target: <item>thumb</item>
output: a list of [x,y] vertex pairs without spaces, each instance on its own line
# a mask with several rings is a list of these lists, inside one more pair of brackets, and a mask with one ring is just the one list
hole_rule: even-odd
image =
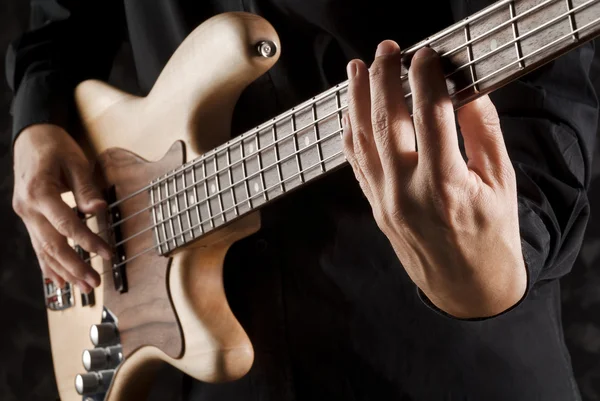
[[485,95],[461,107],[456,115],[464,141],[465,150],[468,160],[467,166],[481,177],[483,181],[489,184],[493,182],[502,183],[507,174],[506,169],[511,165],[496,109],[489,96]]
[[93,214],[102,211],[106,206],[106,202],[103,198],[100,191],[95,184],[88,162],[74,162],[66,166],[65,176],[74,195],[77,206],[81,212]]

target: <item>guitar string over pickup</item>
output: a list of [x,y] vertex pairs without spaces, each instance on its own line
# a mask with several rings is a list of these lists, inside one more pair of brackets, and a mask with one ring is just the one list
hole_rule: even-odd
[[[112,272],[113,282],[116,290],[122,293],[127,292],[128,289],[126,273],[126,264],[122,262],[126,260],[124,244],[120,244],[123,240],[121,230],[121,224],[115,225],[123,218],[118,207],[112,206],[109,211],[107,225],[112,228],[109,231],[111,239],[113,245],[118,244],[121,245],[114,246],[112,265]],[[117,200],[115,187],[111,186],[107,191],[106,198],[109,205],[114,204]]]

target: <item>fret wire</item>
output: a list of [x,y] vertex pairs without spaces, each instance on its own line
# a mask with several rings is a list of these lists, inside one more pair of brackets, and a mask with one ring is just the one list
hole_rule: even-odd
[[[318,142],[319,136],[319,132],[317,120],[316,107],[316,103],[314,103],[312,107],[313,123],[315,137],[315,141]],[[322,156],[322,152],[320,146],[317,146],[317,149],[319,160],[321,160],[321,172],[325,172],[324,164],[322,161],[323,157]]]
[[[188,223],[188,227],[192,227],[192,221],[190,209],[188,199],[188,191],[186,188],[183,193],[184,207],[186,211],[186,218]],[[182,185],[185,189],[186,185],[186,177],[185,170],[182,175]],[[190,236],[193,241],[194,237],[195,239],[194,230],[191,230]],[[185,234],[184,236],[184,243],[185,241]]]
[[[522,49],[519,41],[518,28],[516,20],[512,24],[513,38],[515,42],[515,48],[517,59],[521,58],[522,54]],[[514,0],[509,3],[510,18],[513,19],[516,15],[516,11],[514,5]],[[519,68],[525,68],[523,61],[519,61]]]
[[[151,204],[153,205],[152,209],[152,213],[154,228],[154,232],[156,240],[156,241],[159,245],[161,241],[160,238],[159,231],[157,223],[157,219],[155,202],[154,191],[154,187],[155,186],[151,187],[150,192]],[[159,246],[159,252],[160,254],[164,254],[164,252],[162,246]]]
[[[553,41],[547,44],[526,56],[523,56],[523,59],[530,57],[542,51],[571,36],[571,33],[567,34],[567,35],[560,37]],[[118,267],[128,262],[149,251],[157,248],[160,244],[155,246],[147,249],[120,263],[115,267]],[[600,18],[596,18],[596,19],[588,23],[581,27],[576,29],[576,32],[579,32],[600,22]],[[486,80],[500,72],[508,66],[505,66],[493,73],[489,74],[485,77],[479,79],[479,82]],[[340,151],[324,160],[326,161],[337,156],[344,151]],[[302,172],[294,174],[293,176],[284,179],[286,180],[293,178]],[[94,256],[90,257],[84,262],[89,262]],[[584,4],[588,5],[597,1],[591,1]],[[117,246],[127,241],[127,239],[116,245]],[[336,134],[341,130],[337,130],[331,134]],[[146,231],[155,227],[149,227],[143,231]],[[450,95],[452,96],[461,91],[458,91]],[[170,238],[167,238],[166,241],[170,241]],[[342,107],[347,109],[347,106]],[[138,233],[133,236],[141,234]],[[203,224],[204,222],[198,223]],[[514,64],[515,62],[511,63]]]
[[[159,211],[159,218],[160,218],[162,222],[161,227],[163,234],[164,238],[168,238],[167,231],[163,202],[161,201],[162,197],[161,184],[160,186],[160,182],[157,186],[157,190],[158,194],[160,208]],[[168,241],[166,245],[167,247],[167,252],[171,251],[170,250],[170,247],[168,243]]]
[[[259,133],[257,133],[255,139],[256,146],[257,152],[256,152],[259,171],[259,177],[262,187],[260,188],[264,189],[265,187],[264,172],[263,174],[261,155],[262,149],[260,148],[259,137]],[[266,192],[264,192],[264,198],[265,202],[268,201],[268,197]]]
[[242,180],[244,184],[245,188],[245,190],[249,207],[251,209],[253,208],[250,195],[249,184],[248,184],[246,167],[245,152],[243,142],[240,143],[241,158],[242,164],[241,162],[243,176]]
[[[467,20],[465,20],[454,26],[440,32],[431,37],[427,40],[419,43],[403,51],[402,55],[416,52],[417,50],[430,44],[437,40],[450,35],[463,27]],[[247,132],[208,152],[195,160],[188,166],[185,169],[193,167],[200,163],[212,154],[220,152],[226,147],[242,141],[256,131],[256,129]],[[469,17],[472,24],[472,22],[493,12],[513,0],[506,0],[494,4],[487,8],[476,13]],[[274,118],[272,124],[274,124],[283,120],[292,114],[294,109],[301,110],[311,106],[311,102],[305,102],[286,112],[285,112]],[[110,204],[109,208],[114,207],[123,202],[133,197],[138,195],[149,188],[148,185]],[[472,44],[476,41],[480,40],[499,29],[514,21],[509,20],[485,32],[481,35],[471,40]],[[546,0],[520,14],[517,18],[521,18],[557,0]],[[328,96],[333,92],[332,88],[315,97],[316,102]],[[441,55],[441,57],[446,57],[462,49],[464,44]],[[265,123],[257,128],[262,130],[269,127],[269,123]],[[348,87],[348,81],[339,84],[340,88]],[[467,65],[456,70],[445,77],[447,77],[459,71]],[[168,178],[172,172],[165,176],[161,180]],[[407,79],[407,75],[403,75],[400,79]],[[576,9],[582,6],[580,4]],[[586,5],[590,2],[582,4]],[[477,58],[474,62],[478,61]]]
[[[468,44],[466,49],[468,57],[468,61],[471,62],[473,59],[472,45]],[[473,63],[470,67],[472,82],[476,82],[477,80],[475,69],[475,65]],[[464,30],[466,43],[468,43],[470,39],[470,35],[469,24],[466,24]],[[478,84],[474,86],[475,93],[479,93],[479,89]]]
[[[221,190],[220,186],[219,173],[218,173],[215,176],[215,185],[218,204],[221,211],[223,211],[222,193]],[[215,154],[213,158],[215,171],[218,172],[217,154]],[[226,221],[225,216],[222,212],[221,214],[221,218],[224,223]]]
[[[228,166],[227,171],[228,169],[228,173],[231,191],[232,201],[233,205],[237,204],[236,197],[234,191],[234,186],[232,172],[231,168],[229,166],[231,165],[230,152],[229,148],[227,148],[226,157],[226,161]],[[235,216],[239,216],[239,211],[237,207],[237,205],[234,209],[234,212]]]
[[209,217],[210,223],[211,228],[214,228],[214,220],[210,203],[210,199],[208,185],[206,177],[206,166],[204,162],[202,164],[203,180],[206,197],[207,202],[207,209]]
[[[275,145],[274,147],[275,163],[279,181],[282,193],[285,192],[285,189],[282,181],[283,177],[281,169],[281,165],[279,161],[279,154],[278,145]],[[276,124],[273,124],[272,129],[273,143],[277,142]]]
[[[198,219],[198,221],[202,221],[200,210],[200,200],[198,196],[197,185],[196,173],[196,169],[195,166],[191,169],[192,175],[193,190],[194,202]],[[204,229],[202,225],[200,225],[201,236],[203,233],[204,235]]]
[[[180,232],[183,231],[183,226],[181,217],[180,213],[177,213],[177,217],[178,223],[180,230]],[[180,209],[179,204],[179,196],[177,195],[174,197],[175,201],[175,206],[177,211],[181,210]],[[173,184],[174,182],[174,191],[177,192],[177,174],[176,176],[175,174]],[[185,234],[182,234],[182,242],[184,245],[186,241],[185,237]]]
[[566,0],[567,11],[569,12],[569,17],[568,17],[570,24],[572,35],[573,40],[575,41],[579,40],[578,34],[576,33],[575,32],[576,26],[574,16],[570,11],[572,10],[572,0]]
[[[172,233],[173,233],[173,238],[172,238],[174,246],[176,249],[178,247],[175,232],[173,221],[173,218],[171,214],[171,200],[170,197],[167,203],[167,208],[168,216],[167,220]],[[165,193],[167,197],[169,197],[168,182],[168,178],[165,182]],[[164,218],[164,213],[163,216]]]
[[[343,137],[343,133],[342,120],[343,116],[342,115],[342,109],[340,95],[340,91],[336,89],[335,94],[336,102],[336,106],[337,110],[335,112],[337,115],[338,124],[338,128],[342,131],[340,137]],[[339,85],[335,87],[337,88]]]
[[[296,157],[296,161],[297,167],[299,172],[301,172],[301,164],[299,156],[297,153],[299,149],[297,139],[297,133],[296,133],[292,135],[292,138],[294,146],[294,150]],[[295,114],[291,114],[291,121],[292,133],[296,132]],[[300,174],[299,179],[300,177],[301,184],[305,182],[303,174]]]

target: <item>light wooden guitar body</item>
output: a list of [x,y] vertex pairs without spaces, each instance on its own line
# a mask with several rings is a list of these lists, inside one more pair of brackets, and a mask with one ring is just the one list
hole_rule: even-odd
[[[92,266],[102,274],[102,286],[96,289],[96,306],[81,306],[79,289],[74,288],[74,306],[61,311],[47,310],[56,380],[62,401],[83,400],[74,387],[75,375],[86,372],[82,365],[82,351],[93,348],[89,335],[90,325],[101,323],[103,307],[107,307],[116,315],[125,359],[118,368],[106,397],[107,401],[124,401],[143,400],[157,368],[163,361],[199,380],[210,382],[233,380],[245,375],[253,363],[253,348],[246,334],[230,310],[223,289],[222,271],[225,254],[232,243],[259,230],[260,218],[256,212],[208,235],[167,257],[151,252],[127,264],[128,292],[120,293],[114,289],[110,263],[97,258],[92,259]],[[90,158],[97,161],[101,178],[106,186],[115,186],[119,198],[146,185],[153,179],[196,157],[229,139],[232,112],[239,95],[246,86],[268,70],[278,60],[279,50],[274,57],[261,57],[254,46],[261,40],[270,40],[280,48],[278,37],[271,25],[259,16],[243,13],[220,14],[205,22],[189,35],[174,54],[147,97],[136,97],[97,81],[85,81],[76,88],[76,100],[86,133],[83,145]],[[125,245],[126,254],[130,255],[155,244],[151,231]],[[144,213],[122,224],[123,231],[131,233],[150,224],[149,213]],[[123,203],[121,214],[132,213],[147,201],[145,193],[134,202]],[[71,195],[65,194],[64,200],[74,207]],[[94,220],[90,220],[90,227],[97,232]]]

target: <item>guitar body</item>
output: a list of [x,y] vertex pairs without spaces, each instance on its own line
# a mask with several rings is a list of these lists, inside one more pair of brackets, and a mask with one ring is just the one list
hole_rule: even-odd
[[[232,243],[257,231],[260,226],[260,216],[255,212],[209,234],[167,256],[163,256],[155,249],[125,264],[126,291],[119,291],[114,284],[113,263],[92,257],[91,264],[102,276],[102,285],[94,290],[95,304],[85,306],[78,288],[72,286],[71,305],[61,310],[47,310],[56,380],[61,401],[88,400],[74,389],[76,376],[85,372],[82,362],[82,352],[95,348],[90,339],[90,326],[106,321],[107,315],[115,321],[123,357],[104,395],[89,396],[89,400],[126,401],[144,400],[156,370],[163,363],[169,363],[186,374],[206,382],[235,380],[246,374],[253,363],[253,349],[248,337],[228,306],[223,286],[222,270],[226,252]],[[202,24],[191,33],[172,56],[148,96],[136,97],[97,81],[85,81],[76,88],[75,96],[85,133],[81,144],[90,159],[95,160],[99,183],[106,190],[113,188],[117,201],[146,186],[150,182],[229,139],[232,113],[239,96],[246,86],[268,70],[278,60],[279,50],[272,56],[261,56],[256,49],[256,43],[267,39],[280,48],[278,36],[270,24],[258,16],[244,13],[228,13],[216,16]],[[118,227],[122,239],[152,225],[151,212],[133,214],[150,203],[149,191],[141,191],[139,195],[118,204],[118,218],[131,217]],[[129,258],[157,244],[152,229],[123,244],[123,258]],[[88,220],[89,226],[110,240],[110,220],[93,218]],[[69,205],[75,207],[71,193],[62,197]]]

